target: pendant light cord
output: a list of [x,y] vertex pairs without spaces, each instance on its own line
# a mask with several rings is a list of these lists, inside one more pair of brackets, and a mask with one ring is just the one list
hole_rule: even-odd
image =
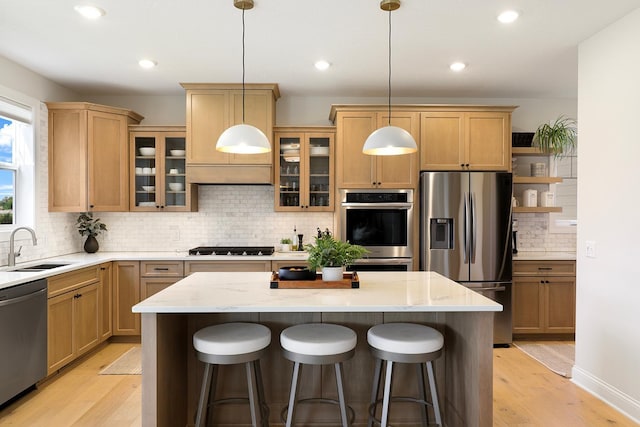
[[242,123],[245,124],[245,9],[243,6],[242,13]]
[[388,34],[388,125],[391,126],[391,61],[392,63],[391,56],[391,8],[389,8],[388,15],[388,25],[389,29]]

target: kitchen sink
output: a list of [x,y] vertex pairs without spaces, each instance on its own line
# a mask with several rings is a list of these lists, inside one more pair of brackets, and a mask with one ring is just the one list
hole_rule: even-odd
[[55,268],[69,265],[69,263],[42,263],[44,264],[40,264],[32,266],[19,268],[10,270],[10,271],[21,272],[30,272],[43,271]]

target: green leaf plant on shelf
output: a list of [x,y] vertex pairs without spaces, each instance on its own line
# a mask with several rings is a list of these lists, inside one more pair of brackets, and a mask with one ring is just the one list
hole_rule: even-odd
[[349,266],[356,260],[362,257],[370,251],[359,245],[355,245],[335,239],[327,229],[325,232],[318,232],[318,236],[315,239],[315,244],[307,244],[304,249],[309,253],[308,262],[312,271],[322,267],[323,281],[330,281],[341,280],[343,267]]
[[575,119],[561,116],[551,123],[546,123],[539,126],[534,135],[533,141],[533,145],[538,148],[543,152],[552,155],[557,158],[574,153],[577,142],[577,125]]

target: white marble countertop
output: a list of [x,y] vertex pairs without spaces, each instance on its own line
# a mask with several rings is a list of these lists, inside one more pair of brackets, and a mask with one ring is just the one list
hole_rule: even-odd
[[527,260],[545,260],[549,261],[554,260],[576,260],[576,252],[558,251],[536,251],[534,252],[520,251],[512,256],[514,261]]
[[142,313],[211,313],[234,312],[459,312],[487,312],[502,311],[501,305],[437,273],[431,272],[359,272],[360,289],[269,289],[271,272],[247,273],[200,272],[192,274],[134,306],[132,311]]
[[[110,261],[136,261],[140,260],[149,261],[242,261],[305,260],[309,255],[305,252],[276,252],[272,255],[254,256],[237,256],[217,255],[199,256],[188,255],[188,251],[146,252],[107,252],[102,251],[92,254],[81,252],[21,263],[11,267],[0,267],[0,289],[1,289],[71,271]],[[67,263],[68,265],[47,270],[34,272],[18,272],[13,270],[46,263]]]

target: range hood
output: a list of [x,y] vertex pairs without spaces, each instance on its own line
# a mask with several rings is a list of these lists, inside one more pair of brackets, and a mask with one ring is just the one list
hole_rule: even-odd
[[273,169],[271,165],[240,165],[236,164],[230,165],[186,165],[186,173],[190,183],[197,184],[252,184],[273,185]]

